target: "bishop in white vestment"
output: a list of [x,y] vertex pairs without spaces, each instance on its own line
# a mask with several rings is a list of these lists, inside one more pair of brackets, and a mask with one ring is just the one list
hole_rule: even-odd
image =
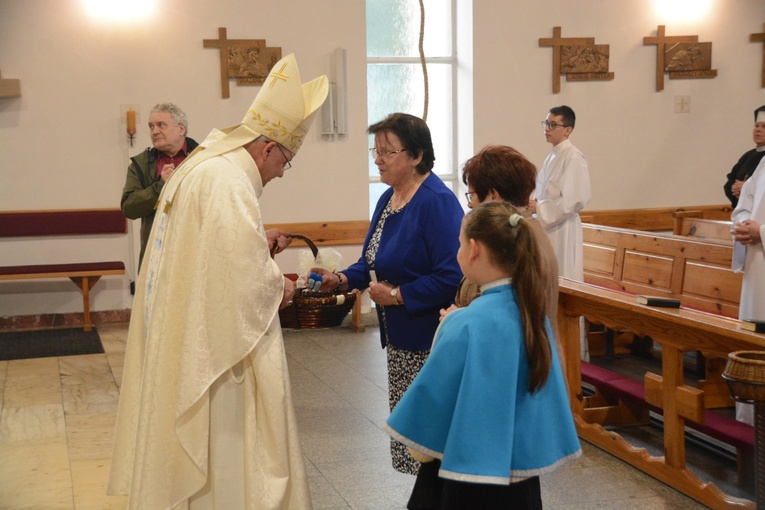
[[258,199],[266,182],[282,175],[301,145],[314,114],[326,98],[328,86],[326,76],[301,85],[294,54],[278,62],[240,125],[211,133],[164,186],[139,279],[127,342],[124,371],[108,492],[129,495],[129,509],[269,509],[311,509],[311,503],[295,418],[278,310],[292,292],[269,252],[270,236],[264,231]]

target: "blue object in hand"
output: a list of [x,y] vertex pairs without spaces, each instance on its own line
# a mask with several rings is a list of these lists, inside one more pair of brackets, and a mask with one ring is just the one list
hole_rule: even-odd
[[322,283],[323,277],[317,273],[311,272],[309,275],[309,279],[307,283],[308,288],[313,291],[318,291]]

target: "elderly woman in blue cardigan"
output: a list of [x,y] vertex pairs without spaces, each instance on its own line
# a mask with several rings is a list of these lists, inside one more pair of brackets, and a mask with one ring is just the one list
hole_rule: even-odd
[[[439,320],[439,311],[451,304],[462,275],[456,257],[459,246],[459,232],[464,213],[455,195],[432,170],[435,158],[429,129],[423,119],[403,113],[395,113],[367,128],[375,138],[371,152],[380,173],[380,180],[390,186],[377,203],[359,260],[341,272],[323,274],[322,290],[369,289],[371,299],[376,303],[382,347],[387,349],[388,380],[390,409],[394,408],[427,359]],[[419,467],[402,444],[394,440],[391,444],[393,467],[402,473],[416,474]]]

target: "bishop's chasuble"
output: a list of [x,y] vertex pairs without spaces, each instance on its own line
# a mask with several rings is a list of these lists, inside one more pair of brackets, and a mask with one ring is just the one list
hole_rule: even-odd
[[[138,282],[128,338],[109,488],[109,493],[129,495],[129,509],[311,509],[311,505],[292,401],[282,334],[277,312],[283,293],[283,275],[270,255],[257,200],[263,189],[258,170],[249,154],[241,147],[224,153],[188,159],[163,189],[152,234]],[[207,139],[221,138],[219,131]]]

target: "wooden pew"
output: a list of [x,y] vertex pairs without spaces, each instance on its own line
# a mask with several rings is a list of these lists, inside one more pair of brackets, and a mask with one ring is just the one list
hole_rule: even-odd
[[[584,253],[584,281],[602,287],[637,294],[659,295],[679,299],[683,307],[699,310],[737,319],[742,280],[742,274],[731,271],[732,243],[725,241],[684,237],[586,224],[583,227]],[[707,393],[706,406],[712,408],[727,407],[733,405],[727,386],[722,378],[725,362],[699,349],[702,355],[697,361],[704,375],[700,385]]]
[[683,306],[729,317],[737,317],[741,289],[742,275],[731,271],[732,244],[723,241],[707,239],[703,240],[603,226],[583,224],[584,255],[584,281],[607,288],[638,294],[658,295],[680,299]]
[[[650,307],[636,304],[635,296],[584,283],[560,279],[558,322],[563,346],[570,402],[579,436],[594,444],[713,509],[755,508],[753,502],[726,495],[713,484],[704,482],[687,468],[685,456],[685,424],[691,422],[700,427],[710,426],[704,404],[705,393],[684,384],[682,356],[684,352],[699,350],[724,359],[733,350],[765,350],[765,336],[738,329],[738,321],[727,317],[683,308],[675,309]],[[605,424],[618,413],[603,407],[601,403],[583,395],[579,340],[579,315],[590,321],[614,329],[629,329],[639,334],[649,336],[662,345],[662,374],[646,374],[645,395],[651,405],[661,409],[664,421],[664,456],[652,457],[645,449],[633,447],[615,431],[604,429]],[[620,417],[624,422],[628,413],[621,413]]]
[[[112,234],[123,235],[127,233],[127,221],[120,209],[87,209],[82,210],[14,211],[0,212],[0,238],[52,236],[74,236]],[[69,278],[81,290],[83,302],[83,329],[91,332],[93,325],[90,313],[90,291],[102,276],[117,276],[125,274],[125,264],[121,261],[94,261],[71,263],[62,263],[58,263],[0,267],[0,281],[38,279]]]

